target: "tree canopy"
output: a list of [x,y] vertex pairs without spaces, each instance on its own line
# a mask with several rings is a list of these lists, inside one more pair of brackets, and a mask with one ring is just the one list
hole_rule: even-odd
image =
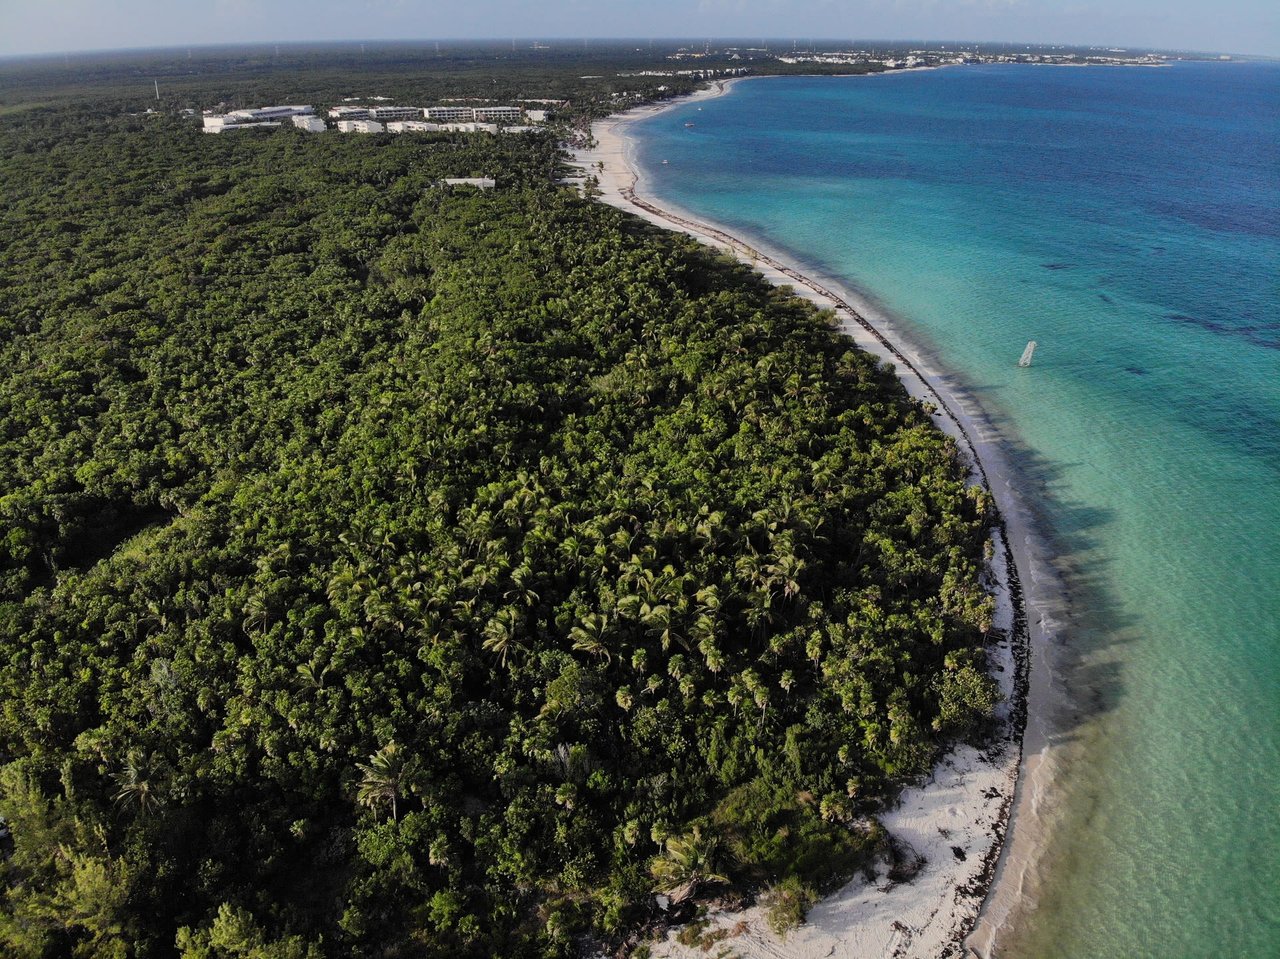
[[[0,795],[12,838],[0,864],[0,950],[7,955],[216,959],[574,955],[584,936],[623,951],[655,916],[654,891],[690,896],[788,883],[817,895],[862,867],[881,836],[870,815],[898,783],[927,769],[941,743],[976,728],[993,703],[983,647],[992,609],[983,581],[989,501],[893,374],[840,335],[829,316],[709,250],[556,186],[560,161],[552,137],[311,137],[292,130],[209,138],[173,118],[88,121],[82,114],[37,109],[0,130]],[[495,191],[439,188],[442,176],[496,175]]]

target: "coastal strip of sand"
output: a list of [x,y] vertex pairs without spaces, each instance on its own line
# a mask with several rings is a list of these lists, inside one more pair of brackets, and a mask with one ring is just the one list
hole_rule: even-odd
[[673,107],[724,95],[747,78],[717,82],[680,100],[641,107],[597,122],[592,129],[594,147],[573,153],[574,164],[597,181],[599,200],[733,254],[772,281],[833,312],[846,333],[862,348],[894,366],[908,393],[934,410],[935,423],[953,438],[971,468],[971,478],[992,492],[999,512],[989,579],[998,604],[989,661],[1004,698],[998,714],[999,732],[982,750],[961,744],[940,759],[928,781],[904,790],[895,805],[879,814],[897,849],[897,869],[883,862],[873,879],[858,877],[811,909],[807,921],[781,940],[770,931],[761,906],[734,913],[711,911],[702,941],[717,941],[711,952],[676,941],[674,932],[652,949],[655,956],[690,959],[720,952],[745,959],[792,959],[990,955],[1007,924],[1025,907],[1026,888],[1034,879],[1034,854],[1042,843],[1037,804],[1051,775],[1049,708],[1053,672],[1046,657],[1065,615],[1063,592],[1031,514],[1019,496],[1000,439],[975,404],[940,373],[863,298],[834,280],[803,269],[784,253],[747,240],[647,194],[627,133],[628,125]]

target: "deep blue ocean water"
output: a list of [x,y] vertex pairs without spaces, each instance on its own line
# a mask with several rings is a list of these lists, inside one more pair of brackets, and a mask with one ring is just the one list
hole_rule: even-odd
[[[1054,787],[1064,813],[1042,855],[1036,908],[1001,951],[1027,957],[1280,956],[1280,64],[1183,63],[1164,69],[981,66],[863,78],[777,78],[740,83],[727,97],[678,107],[634,126],[645,192],[760,240],[875,297],[936,364],[953,374],[1011,442],[1027,496],[1040,511],[1071,588],[1072,616],[1063,637],[1077,661],[1062,680],[1082,712],[1063,733],[1079,755]],[[1031,338],[1040,344],[1031,370],[1018,369],[1016,359]]]

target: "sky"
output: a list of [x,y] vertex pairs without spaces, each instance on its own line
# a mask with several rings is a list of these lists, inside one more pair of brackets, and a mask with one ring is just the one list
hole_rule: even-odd
[[195,0],[0,0],[0,56],[88,50],[196,45],[210,43],[393,39],[416,40],[579,37],[696,38],[718,37],[935,39],[1112,45],[1280,56],[1280,2],[1273,0],[816,0]]

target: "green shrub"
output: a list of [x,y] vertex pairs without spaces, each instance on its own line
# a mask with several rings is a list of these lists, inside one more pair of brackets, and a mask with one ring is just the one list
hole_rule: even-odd
[[797,877],[789,877],[768,890],[763,897],[767,921],[771,930],[780,937],[785,937],[788,932],[800,925],[804,921],[808,908],[818,897],[814,890],[805,886]]
[[715,808],[710,819],[726,838],[727,847],[741,876],[757,883],[793,880],[819,892],[827,892],[868,863],[880,838],[879,827],[861,831],[849,828],[839,817],[830,822],[823,818],[819,807],[806,796],[758,779],[733,791]]

